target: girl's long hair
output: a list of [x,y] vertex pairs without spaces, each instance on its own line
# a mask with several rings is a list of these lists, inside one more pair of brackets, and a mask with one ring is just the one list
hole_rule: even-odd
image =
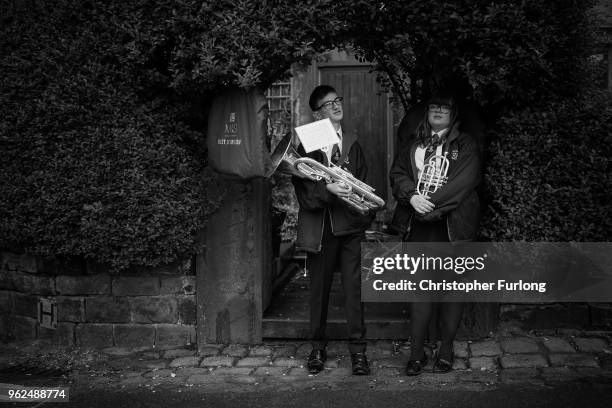
[[423,147],[429,145],[431,138],[431,126],[428,121],[429,107],[430,104],[443,105],[448,105],[451,107],[449,127],[448,126],[449,132],[452,129],[456,122],[458,117],[458,109],[455,98],[447,93],[439,92],[434,94],[428,99],[423,119],[422,120],[416,130],[416,136],[417,144]]

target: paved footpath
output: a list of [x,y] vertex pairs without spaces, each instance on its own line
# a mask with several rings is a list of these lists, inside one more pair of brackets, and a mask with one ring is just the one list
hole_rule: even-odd
[[[0,373],[11,373],[11,367],[43,366],[67,371],[63,377],[55,380],[58,384],[67,385],[79,390],[111,387],[115,389],[134,388],[162,389],[171,386],[186,390],[193,387],[206,391],[252,391],[273,387],[277,389],[304,389],[325,388],[329,389],[360,388],[388,390],[419,389],[437,389],[480,390],[510,384],[548,385],[588,378],[612,384],[612,332],[556,331],[549,335],[525,334],[506,336],[502,334],[478,341],[456,341],[454,370],[445,374],[431,374],[431,361],[421,376],[409,377],[403,375],[410,347],[408,342],[376,341],[369,343],[367,352],[372,370],[371,376],[357,377],[351,375],[350,359],[344,342],[331,342],[328,347],[328,360],[324,371],[316,375],[309,375],[304,366],[311,347],[307,342],[271,342],[259,345],[215,344],[205,345],[199,354],[190,347],[161,351],[112,348],[100,351],[47,349],[38,344],[0,347]],[[35,373],[29,383],[35,383],[37,379]],[[42,376],[37,382],[44,384],[46,380]],[[9,382],[5,375],[0,382]],[[21,379],[15,374],[15,384]]]

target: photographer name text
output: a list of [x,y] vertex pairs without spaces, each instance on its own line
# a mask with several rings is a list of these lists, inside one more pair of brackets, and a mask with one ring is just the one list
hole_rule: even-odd
[[377,291],[406,291],[447,292],[462,292],[466,293],[475,292],[504,291],[524,291],[546,293],[546,283],[542,282],[510,281],[502,280],[482,282],[477,280],[473,280],[468,282],[450,281],[444,280],[440,282],[426,279],[415,281],[404,279],[394,282],[386,282],[379,279],[372,282],[373,289]]

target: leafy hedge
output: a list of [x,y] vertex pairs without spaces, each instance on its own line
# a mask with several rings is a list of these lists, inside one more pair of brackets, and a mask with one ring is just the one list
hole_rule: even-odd
[[607,91],[592,90],[583,95],[505,115],[499,122],[493,136],[487,169],[485,190],[490,204],[486,210],[482,233],[491,240],[562,241],[610,241],[612,237],[612,177],[610,169],[610,158],[612,154],[612,95]]
[[[168,49],[168,70],[172,78],[171,87],[187,92],[194,87],[208,89],[222,89],[229,86],[236,86],[244,88],[255,86],[265,88],[286,75],[292,64],[309,64],[316,53],[337,45],[344,27],[343,9],[351,3],[334,0],[309,0],[296,2],[288,0],[239,0],[235,1],[219,0],[208,1],[184,0],[172,7],[172,14],[164,21],[155,21],[156,43],[141,43],[145,48]],[[174,2],[156,0],[155,4]]]
[[[377,69],[389,75],[388,84],[408,104],[417,100],[419,90],[437,66],[463,74],[475,88],[479,102],[496,104],[505,115],[494,141],[489,179],[491,198],[488,233],[491,238],[599,239],[610,226],[605,213],[607,170],[599,167],[609,152],[609,143],[600,144],[595,132],[609,135],[601,123],[611,118],[602,95],[578,100],[580,63],[588,51],[588,24],[584,12],[593,2],[576,0],[428,1],[307,0],[302,2],[241,0],[153,0],[0,0],[0,237],[0,247],[49,255],[75,255],[113,264],[118,270],[133,265],[156,265],[196,252],[196,236],[221,198],[214,177],[206,172],[203,144],[207,110],[215,93],[230,87],[265,86],[284,76],[291,63],[307,64],[317,52],[353,42],[364,56],[378,58]],[[527,170],[516,164],[524,158],[529,165]]]
[[484,107],[492,130],[486,178],[486,208],[482,234],[491,240],[578,241],[608,241],[611,235],[610,192],[610,139],[612,132],[612,102],[609,92],[597,91],[601,74],[593,76],[589,56],[596,48],[594,25],[588,12],[596,2],[589,0],[512,0],[440,1],[416,0],[408,2],[397,0],[382,3],[358,0],[347,13],[348,28],[361,56],[375,61],[382,85],[393,91],[407,109],[446,79],[455,77],[455,85],[466,81],[473,89],[474,99]]
[[591,42],[590,21],[586,13],[594,4],[594,0],[476,0],[470,1],[392,0],[381,2],[359,0],[354,2],[346,14],[350,34],[361,54],[368,59],[376,61],[383,85],[393,90],[407,108],[429,91],[428,87],[442,78],[454,75],[467,78],[474,89],[479,102],[520,108],[525,105],[576,92],[581,84],[574,79],[580,75],[581,61]]
[[196,235],[205,223],[206,214],[214,208],[217,196],[211,201],[204,186],[211,180],[204,171],[205,156],[199,144],[202,134],[192,129],[187,122],[189,105],[176,103],[164,95],[164,88],[144,87],[140,75],[147,60],[135,58],[125,28],[139,16],[128,7],[90,2],[5,2],[0,7],[7,12],[1,20],[0,47],[3,51],[0,63],[0,192],[0,247],[46,255],[81,256],[110,264],[119,269],[134,265],[155,265],[172,261],[196,251]]
[[290,2],[282,0],[260,1],[133,0],[0,0],[0,190],[0,248],[29,251],[42,255],[84,256],[122,269],[134,265],[158,265],[197,251],[196,237],[220,199],[222,191],[206,169],[205,135],[207,110],[215,93],[230,87],[264,86],[283,76],[292,63],[307,63],[316,52],[328,48],[330,39],[342,26],[333,0]]

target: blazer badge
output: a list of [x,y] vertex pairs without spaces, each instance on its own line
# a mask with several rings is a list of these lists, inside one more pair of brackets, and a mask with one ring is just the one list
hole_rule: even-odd
[[457,160],[458,158],[458,154],[459,154],[458,150],[453,150],[451,153],[451,159],[453,160]]

